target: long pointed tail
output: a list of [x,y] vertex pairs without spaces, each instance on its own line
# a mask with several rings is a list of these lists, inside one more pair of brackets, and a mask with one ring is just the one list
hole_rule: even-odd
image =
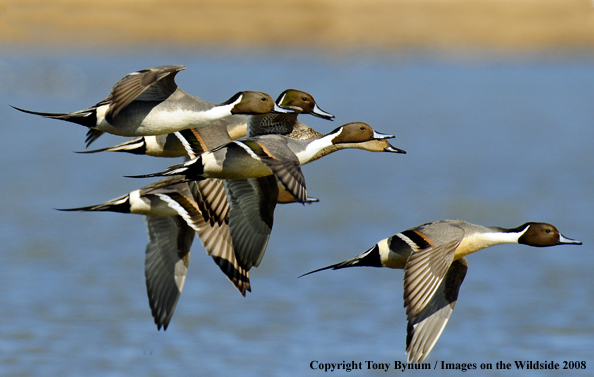
[[63,211],[104,211],[126,213],[130,213],[129,193],[118,198],[109,201],[105,203],[96,205],[81,207],[61,209],[62,208],[56,208],[56,210]]
[[301,275],[299,276],[298,277],[298,278],[321,271],[330,269],[334,269],[343,268],[341,267],[337,267],[341,264],[340,263],[332,265],[317,269]]
[[335,264],[311,271],[299,276],[298,278],[317,272],[330,269],[334,270],[351,267],[365,266],[376,267],[381,267],[381,262],[379,256],[379,248],[377,244],[360,254],[355,257],[345,261]]
[[330,269],[335,270],[350,267],[359,266],[360,260],[361,260],[360,256],[335,264],[321,268],[317,269],[301,275],[298,278],[321,271]]
[[203,176],[204,172],[201,155],[196,158],[188,161],[181,164],[174,165],[168,168],[164,171],[150,174],[125,176],[129,178],[139,178],[160,177],[164,177],[180,175],[185,176],[189,180],[201,180],[207,178]]
[[47,118],[63,120],[71,122],[85,126],[91,128],[96,126],[97,119],[95,109],[91,108],[70,113],[56,113],[38,112],[24,109],[9,105],[13,108],[19,111],[30,114],[42,116]]
[[99,149],[84,151],[78,151],[74,153],[86,154],[102,152],[108,151],[109,152],[123,152],[135,154],[142,155],[146,154],[146,145],[144,137],[139,137],[130,140],[126,142],[113,146]]

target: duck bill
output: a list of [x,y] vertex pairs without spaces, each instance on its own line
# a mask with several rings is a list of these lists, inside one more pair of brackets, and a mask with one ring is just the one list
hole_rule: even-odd
[[406,151],[402,149],[395,147],[392,145],[388,143],[388,146],[382,151],[387,152],[398,153],[402,154],[406,154]]
[[393,135],[385,134],[378,132],[374,130],[374,132],[372,138],[375,139],[384,139],[395,138],[395,136]]
[[567,238],[560,234],[559,235],[559,240],[555,243],[558,245],[571,244],[578,245],[582,245],[582,242],[580,241]]
[[331,114],[324,111],[317,106],[317,104],[315,104],[313,109],[311,113],[313,115],[320,118],[328,120],[334,120],[335,116]]
[[271,110],[271,113],[285,113],[292,114],[296,111],[289,109],[278,106],[275,102],[273,110]]

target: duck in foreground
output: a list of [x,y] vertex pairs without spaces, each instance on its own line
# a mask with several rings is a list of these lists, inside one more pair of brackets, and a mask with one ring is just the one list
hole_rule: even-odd
[[515,228],[509,229],[500,227],[476,225],[460,220],[442,220],[424,224],[396,234],[381,241],[356,257],[343,262],[312,271],[301,276],[328,269],[339,269],[358,266],[387,267],[397,269],[404,269],[404,301],[408,322],[407,328],[406,351],[410,363],[424,362],[444,329],[457,301],[458,293],[467,271],[468,263],[465,256],[487,247],[509,243],[516,243],[539,247],[562,245],[581,245],[581,242],[564,237],[553,225],[545,223],[529,222]]
[[181,90],[175,82],[175,75],[186,67],[182,65],[166,65],[142,70],[128,74],[116,83],[108,97],[96,104],[86,109],[70,113],[53,113],[37,112],[14,107],[20,111],[49,118],[64,120],[82,125],[89,128],[86,141],[88,146],[105,132],[123,136],[144,136],[166,134],[186,129],[206,126],[212,122],[225,117],[236,114],[252,115],[257,114],[266,114],[272,111],[287,113],[292,111],[278,107],[270,96],[264,93],[251,91],[239,92],[223,103],[216,105]]
[[[201,154],[197,157],[183,163],[169,167],[166,171],[157,173],[132,177],[148,177],[182,175],[191,180],[199,180],[207,178],[234,179],[256,178],[273,175],[285,186],[298,202],[305,203],[307,199],[305,180],[300,166],[311,161],[314,157],[319,158],[321,152],[341,143],[353,144],[394,137],[395,136],[378,133],[365,123],[353,122],[342,126],[325,135],[305,140],[297,140],[279,135],[264,135],[235,141]],[[398,150],[401,154],[406,152]]]

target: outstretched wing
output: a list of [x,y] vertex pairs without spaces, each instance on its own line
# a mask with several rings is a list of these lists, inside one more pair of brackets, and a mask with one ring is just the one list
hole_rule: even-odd
[[[444,281],[454,261],[455,251],[464,237],[464,230],[460,227],[445,223],[440,224],[432,223],[430,227],[423,225],[400,233],[413,250],[406,263],[404,275],[404,304],[409,323],[409,336],[407,340],[407,353],[410,349],[409,360],[423,361],[437,340],[451,313],[453,306],[442,308],[444,291],[446,287],[452,281]],[[423,330],[417,332],[423,336],[417,335],[415,339],[410,334],[419,325]],[[455,267],[451,274],[459,272],[459,267]]]
[[265,177],[224,181],[228,199],[231,209],[229,215],[229,225],[231,237],[237,260],[244,269],[248,270],[253,266],[258,266],[265,252],[272,229],[274,212],[278,195],[278,185],[275,177],[271,175]]
[[222,181],[217,179],[208,179],[198,182],[188,182],[189,190],[181,190],[173,192],[161,192],[157,195],[180,214],[187,223],[195,230],[197,235],[206,251],[227,277],[244,296],[251,289],[248,272],[240,266],[235,256],[229,228],[229,206]]
[[110,106],[105,116],[108,122],[111,122],[118,114],[123,109],[136,99],[143,100],[144,98],[157,101],[167,99],[177,88],[174,78],[178,72],[186,68],[182,65],[166,65],[142,70],[128,74],[115,84],[108,98],[101,102],[110,101]]
[[158,329],[162,327],[166,330],[173,314],[184,285],[190,258],[190,249],[194,236],[194,232],[181,217],[171,217],[145,216],[149,238],[146,249],[145,264],[145,276],[150,308]]
[[404,280],[404,302],[408,319],[418,315],[425,307],[432,298],[441,283],[453,260],[453,253],[458,243],[459,242],[455,241],[444,245],[433,246],[413,253],[409,258],[405,267]]
[[459,290],[467,271],[468,265],[466,258],[460,258],[452,263],[441,283],[424,309],[417,315],[409,319],[407,327],[406,352],[408,355],[408,362],[413,363],[422,362],[427,357],[442,333],[451,315],[456,304]]

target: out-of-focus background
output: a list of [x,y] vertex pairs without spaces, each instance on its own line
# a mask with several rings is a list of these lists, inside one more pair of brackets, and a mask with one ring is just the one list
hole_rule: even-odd
[[495,49],[499,51],[572,50],[591,47],[594,43],[594,29],[591,0],[526,0],[510,1],[488,0],[300,0],[269,1],[213,0],[196,1],[184,0],[93,0],[81,2],[74,0],[4,1],[6,11],[0,35],[0,41],[10,46],[38,48],[42,45],[62,48],[70,46],[108,49],[143,49],[149,46],[176,48],[223,47],[291,50],[296,47],[338,51],[364,48],[391,54],[403,49]]
[[[353,257],[381,239],[422,222],[455,217],[484,225],[515,227],[527,221],[553,222],[565,236],[583,241],[585,245],[538,249],[520,245],[498,246],[469,256],[470,267],[453,316],[427,361],[478,364],[517,361],[585,361],[589,370],[564,370],[565,375],[586,375],[594,365],[593,200],[594,78],[594,3],[584,0],[464,0],[140,1],[26,1],[0,1],[0,154],[2,165],[0,220],[0,374],[8,376],[230,375],[259,376],[291,376],[315,373],[309,363],[384,362],[404,361],[406,320],[402,304],[402,271],[366,268],[328,271],[297,279],[300,274]],[[320,199],[315,205],[278,205],[269,247],[260,267],[251,270],[253,292],[242,298],[196,242],[184,291],[168,331],[157,331],[150,314],[143,275],[146,235],[142,217],[108,213],[62,213],[53,209],[102,203],[147,183],[122,176],[155,172],[178,161],[111,153],[83,155],[85,129],[77,125],[18,113],[8,104],[39,111],[68,112],[85,108],[106,97],[115,82],[131,71],[166,64],[184,64],[188,67],[175,78],[182,89],[212,102],[222,102],[239,90],[260,90],[275,97],[287,87],[311,92],[322,109],[337,115],[333,123],[304,115],[300,120],[323,133],[350,121],[365,121],[379,131],[396,135],[392,143],[408,152],[405,156],[344,150],[304,167],[309,194]],[[107,134],[92,147],[109,146],[126,140]],[[514,369],[488,372],[491,376],[531,375]],[[350,372],[359,375],[385,375],[378,370]],[[459,375],[460,371],[436,371],[436,375]]]

